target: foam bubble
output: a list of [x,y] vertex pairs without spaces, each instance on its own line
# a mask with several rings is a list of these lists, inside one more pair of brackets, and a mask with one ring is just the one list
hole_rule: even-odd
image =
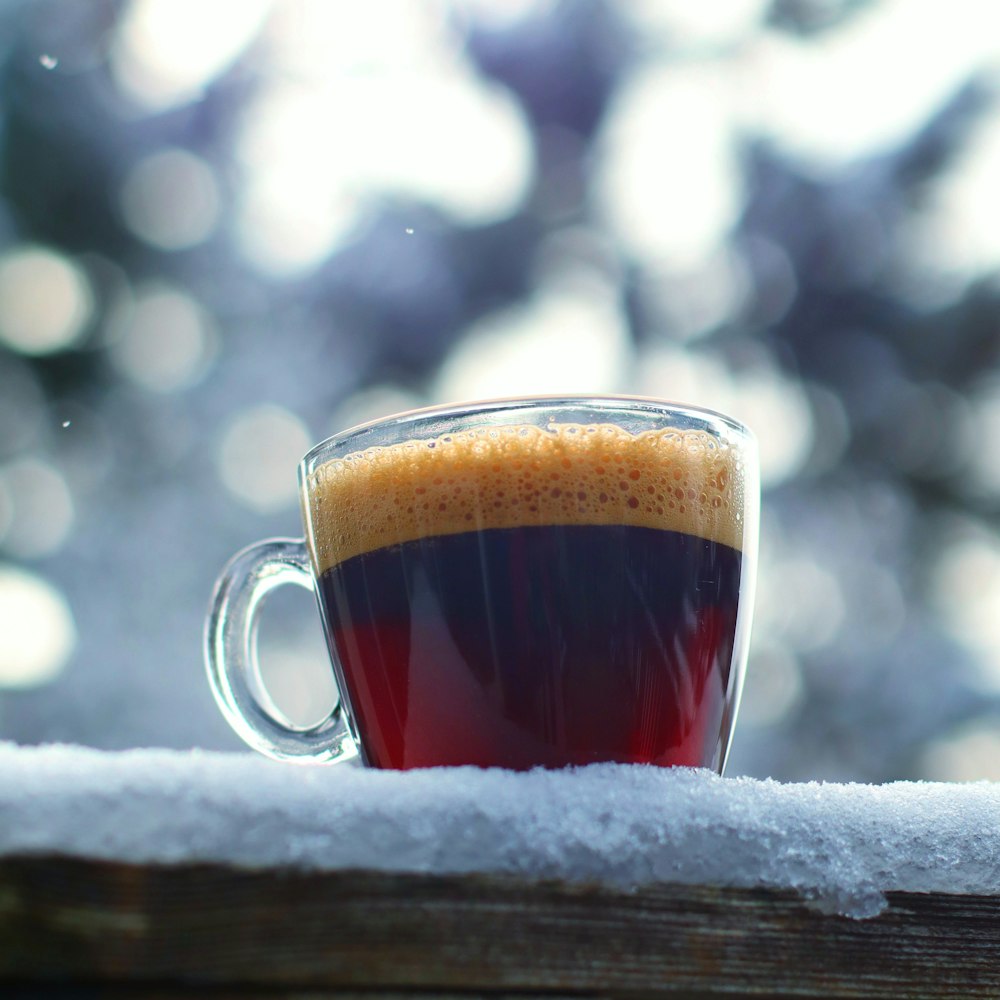
[[532,425],[490,426],[356,452],[318,467],[309,477],[309,535],[319,572],[358,554],[424,537],[478,530],[540,525],[625,525],[676,530],[742,549],[743,471],[738,450],[707,432],[669,428],[633,434],[615,425],[566,423],[540,427]]

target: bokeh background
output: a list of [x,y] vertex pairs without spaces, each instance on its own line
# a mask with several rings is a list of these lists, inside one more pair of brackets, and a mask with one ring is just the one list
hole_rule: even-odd
[[[130,0],[5,0],[0,6],[0,739],[98,745],[239,748],[209,696],[201,659],[202,619],[216,574],[233,551],[265,535],[300,534],[293,468],[310,444],[360,420],[429,402],[531,392],[628,392],[705,404],[747,420],[761,439],[765,491],[759,595],[753,654],[729,773],[793,779],[998,778],[1000,761],[1000,10],[989,0],[916,3],[903,0],[536,0]],[[313,605],[301,591],[273,597],[260,635],[265,672],[276,701],[299,722],[322,716],[334,697]]]

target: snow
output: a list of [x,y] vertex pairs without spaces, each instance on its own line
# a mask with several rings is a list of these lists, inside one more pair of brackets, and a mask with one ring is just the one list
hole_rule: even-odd
[[886,890],[989,894],[1000,892],[1000,784],[897,783],[882,785],[819,783],[788,784],[745,778],[724,779],[706,771],[603,764],[577,769],[521,773],[463,768],[391,773],[349,766],[296,767],[249,754],[140,749],[115,753],[70,746],[23,747],[0,743],[0,854],[44,853],[141,863],[216,862],[255,866],[289,865],[310,870],[358,868],[433,873],[485,872],[595,882],[628,889],[661,882],[791,888],[824,911],[866,918],[884,910]]

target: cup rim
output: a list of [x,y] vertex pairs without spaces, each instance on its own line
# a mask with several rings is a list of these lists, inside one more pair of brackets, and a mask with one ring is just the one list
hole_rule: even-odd
[[466,413],[497,411],[528,405],[560,405],[584,407],[593,404],[596,409],[631,408],[641,410],[645,407],[666,410],[693,417],[720,422],[751,442],[756,442],[756,435],[746,424],[723,412],[706,407],[652,396],[598,393],[594,394],[532,394],[521,396],[507,396],[433,404],[401,411],[359,423],[327,437],[310,448],[300,461],[300,468],[306,470],[318,455],[358,434],[383,425],[412,422],[425,417],[444,417]]

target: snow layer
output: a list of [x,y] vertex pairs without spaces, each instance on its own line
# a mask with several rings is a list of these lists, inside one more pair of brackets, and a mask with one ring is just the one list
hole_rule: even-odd
[[786,784],[744,778],[724,779],[706,771],[615,765],[523,773],[465,768],[390,773],[354,767],[295,767],[248,754],[139,750],[111,753],[71,746],[24,747],[0,743],[0,854],[51,852],[74,856],[136,862],[214,861],[256,866],[287,865],[316,870],[351,868],[444,873],[485,872],[597,882],[628,888],[659,882],[792,888],[825,910],[865,918],[883,910],[885,890],[1000,893],[1000,784],[895,783],[881,786],[825,783]]

